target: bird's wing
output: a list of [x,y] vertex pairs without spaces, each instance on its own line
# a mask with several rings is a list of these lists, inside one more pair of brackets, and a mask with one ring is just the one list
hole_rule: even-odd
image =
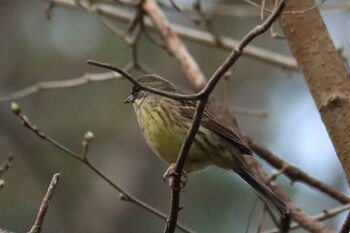
[[[221,123],[212,115],[206,110],[205,110],[202,116],[201,123],[201,125],[210,130],[221,136],[233,144],[239,149],[242,154],[252,155],[252,151],[245,145],[242,142],[238,135],[232,130],[226,127]],[[184,117],[192,120],[194,115],[195,111],[196,102],[192,101],[186,101],[186,104],[181,104],[180,110],[180,114]]]

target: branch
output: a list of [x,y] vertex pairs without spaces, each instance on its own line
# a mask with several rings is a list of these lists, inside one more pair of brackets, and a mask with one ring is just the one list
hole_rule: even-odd
[[[322,213],[312,216],[313,219],[319,221],[323,221],[331,218],[345,211],[350,209],[350,203],[332,209],[326,210],[325,209]],[[290,226],[290,230],[293,230],[301,227],[301,225],[297,223],[292,223]],[[272,229],[262,232],[263,233],[278,233],[279,231],[279,229]],[[342,232],[339,233],[347,233],[350,231]]]
[[53,175],[53,176],[46,194],[43,199],[37,216],[36,220],[29,233],[40,233],[44,218],[48,209],[49,205],[50,202],[55,190],[57,184],[59,180],[60,173],[57,173]]
[[350,211],[349,211],[345,221],[342,226],[339,232],[340,233],[349,233],[350,231]]
[[5,183],[5,182],[2,178],[2,177],[7,170],[11,167],[11,163],[14,157],[12,153],[10,153],[7,157],[7,158],[2,166],[0,166],[0,190],[4,187]]
[[203,93],[200,92],[196,94],[182,94],[163,91],[157,89],[142,85],[137,82],[136,78],[132,77],[129,73],[122,69],[112,65],[108,63],[104,63],[92,60],[88,60],[87,62],[88,64],[107,69],[112,70],[118,73],[129,81],[134,85],[138,87],[143,90],[156,94],[166,97],[167,97],[180,100],[197,100],[201,98],[203,94]]
[[199,101],[196,108],[191,127],[188,131],[176,162],[175,169],[172,186],[172,191],[171,206],[170,215],[166,226],[165,233],[173,233],[177,222],[178,214],[180,208],[179,204],[180,202],[181,176],[183,169],[189,150],[200,125],[200,121],[207,101],[210,94],[214,88],[217,83],[221,78],[233,65],[242,54],[242,50],[247,46],[249,42],[259,35],[266,31],[276,19],[283,9],[284,5],[284,1],[281,1],[276,9],[273,14],[268,17],[267,20],[260,25],[256,27],[243,37],[238,47],[234,49],[220,67],[217,69],[201,92],[205,94],[203,96]]
[[[155,89],[144,87],[138,84],[135,79],[130,76],[122,70],[116,67],[106,64],[95,62],[88,62],[91,64],[97,65],[106,68],[111,69],[120,73],[129,80],[129,81],[143,89],[154,93],[172,98],[181,99],[188,99],[207,98],[208,92],[210,92],[220,78],[222,74],[226,73],[225,69],[229,69],[232,61],[232,65],[242,53],[242,48],[238,46],[238,49],[233,51],[230,55],[234,56],[231,61],[228,57],[221,68],[212,76],[218,78],[218,80],[214,80],[211,78],[206,87],[196,94],[192,95],[172,95],[168,93],[159,91]],[[306,215],[290,201],[286,195],[281,193],[281,191],[278,191],[280,196],[283,196],[283,200],[287,200],[288,207],[290,208],[293,219],[307,229],[314,231],[325,232],[330,232],[323,225],[311,219]],[[176,186],[181,184],[174,180],[176,177],[180,178],[180,174],[183,172],[180,170],[175,172],[173,183],[172,203],[179,203],[179,190]],[[171,213],[176,214],[180,208],[177,204],[175,208],[171,208]],[[174,219],[170,222],[171,216],[167,225],[166,230],[173,226]],[[244,38],[246,40],[250,40],[252,39],[249,35]],[[243,46],[247,45],[247,43],[243,43]],[[203,107],[199,103],[197,106]],[[261,167],[256,169],[261,170]],[[258,27],[259,31],[262,29]],[[265,177],[260,175],[259,177]],[[194,118],[194,123],[196,120]],[[189,136],[192,137],[192,135]]]
[[[15,100],[23,98],[41,91],[54,89],[79,87],[80,86],[92,82],[108,81],[119,76],[114,76],[113,72],[100,74],[94,74],[88,73],[76,79],[40,82],[8,95],[2,96],[0,98],[0,102]],[[250,45],[244,49],[243,54],[254,59],[260,60],[274,65],[280,66],[285,69],[298,70],[295,60],[286,56]],[[184,26],[173,24],[169,24],[173,31],[183,37],[191,40],[214,46],[216,46],[215,38],[209,33],[202,31],[189,28]],[[83,9],[87,9],[91,12],[96,12],[99,14],[104,15],[116,19],[127,21],[132,20],[134,16],[128,12],[104,3],[95,3],[93,10],[91,4],[85,4]],[[239,42],[224,36],[220,36],[220,48],[227,50],[231,50],[238,46]],[[82,10],[81,5],[76,4],[75,0],[53,0],[50,1],[53,5],[58,4],[71,7],[78,7]],[[153,27],[149,20],[144,20],[147,27]],[[198,99],[198,97],[188,98],[191,99]],[[79,1],[84,3],[84,0]]]
[[[261,12],[261,6],[257,4],[255,6],[251,4],[243,4],[245,3],[239,4],[240,3],[232,4],[218,3],[208,9],[208,12],[214,15],[222,16],[245,17],[256,17],[260,16]],[[321,4],[316,5],[321,11],[350,11],[350,2],[342,1],[344,2],[338,1],[334,2],[330,1],[326,1],[322,0]],[[166,1],[158,1],[159,5],[166,8],[171,9],[171,4]],[[192,10],[189,8],[183,8],[182,11],[187,11]],[[272,12],[272,10],[266,8],[267,12]]]
[[18,91],[11,94],[0,97],[0,102],[8,101],[13,100],[17,100],[33,94],[41,91],[54,89],[67,88],[74,88],[92,82],[97,82],[108,81],[121,76],[114,72],[106,72],[108,73],[95,74],[91,73],[87,73],[82,76],[78,78],[67,80],[50,81],[44,82],[39,82],[33,85]]
[[256,142],[252,139],[248,137],[246,137],[247,142],[250,148],[258,154],[262,158],[274,167],[279,170],[291,180],[293,181],[298,181],[309,185],[317,189],[344,204],[348,203],[350,202],[350,198],[345,195],[337,190],[322,182],[310,176],[306,173],[301,170],[297,167],[291,165],[284,161],[274,154],[266,149],[261,145]]
[[205,78],[198,65],[186,48],[180,40],[177,35],[173,30],[170,24],[162,11],[159,7],[154,0],[144,0],[143,4],[143,8],[150,18],[155,28],[159,30],[165,42],[165,44],[168,49],[177,59],[180,63],[184,72],[194,88],[198,90],[202,89],[206,82]]
[[9,153],[7,157],[7,158],[4,163],[0,168],[0,179],[6,171],[11,167],[11,162],[13,161],[14,157],[15,156],[11,153]]
[[[271,190],[284,201],[290,211],[290,215],[285,216],[290,218],[294,221],[298,223],[302,227],[307,230],[311,232],[320,233],[331,233],[332,231],[319,221],[314,219],[310,217],[306,214],[297,206],[293,203],[283,190],[273,183],[271,183],[271,179],[261,167],[257,161],[254,157],[248,157],[246,159],[250,168],[254,171],[259,179],[266,184],[268,184]],[[285,225],[285,222],[289,221],[289,219],[282,219],[283,221],[280,227],[284,227],[282,225]]]
[[[350,135],[350,84],[347,73],[342,60],[336,50],[318,9],[309,10],[305,16],[295,15],[283,15],[280,19],[280,25],[285,35],[287,41],[294,56],[298,62],[326,128],[334,147],[339,160],[342,165],[345,175],[350,186],[350,145],[349,141]],[[314,0],[305,0],[303,1],[288,1],[286,9],[291,11],[305,8],[314,4]]]
[[[88,148],[89,144],[93,138],[93,134],[90,132],[86,133],[83,140],[83,150],[82,155],[74,152],[68,148],[49,137],[42,132],[35,126],[30,123],[27,117],[21,114],[21,109],[16,103],[12,103],[11,106],[12,112],[21,120],[23,125],[28,129],[34,133],[40,138],[48,142],[64,152],[68,155],[79,161],[85,165],[90,169],[109,185],[114,189],[120,192],[120,196],[121,200],[126,201],[133,203],[147,211],[164,220],[167,220],[166,215],[157,210],[128,193],[112,181],[100,171],[92,164],[91,164],[86,155]],[[191,231],[185,227],[179,224],[178,223],[176,227],[186,233],[191,233]]]
[[[242,53],[246,56],[269,64],[281,67],[287,69],[295,71],[299,70],[295,60],[292,58],[281,54],[257,47],[258,46],[248,45]],[[169,24],[170,28],[177,34],[182,37],[189,40],[208,45],[216,47],[217,45],[215,39],[210,33],[175,24]],[[90,9],[89,12],[94,12],[105,16],[111,18],[123,21],[128,22],[133,19],[134,16],[129,12],[116,7],[109,4],[99,3],[93,3],[93,9]],[[221,48],[229,51],[233,49],[238,45],[239,41],[230,38],[225,36],[219,36],[221,44]],[[50,0],[53,4],[66,6],[81,9],[77,4],[75,0]],[[152,28],[154,27],[149,20],[145,20],[145,26]],[[80,0],[80,2],[84,2],[86,0]],[[90,8],[92,8],[89,4]]]

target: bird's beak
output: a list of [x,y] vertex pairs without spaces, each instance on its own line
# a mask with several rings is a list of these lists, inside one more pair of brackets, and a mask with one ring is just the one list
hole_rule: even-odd
[[131,95],[127,97],[124,101],[124,103],[133,103],[135,99],[133,95]]

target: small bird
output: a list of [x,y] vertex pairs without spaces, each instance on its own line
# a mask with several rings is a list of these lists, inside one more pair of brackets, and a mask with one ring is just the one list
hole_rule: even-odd
[[[243,143],[237,133],[225,126],[205,109],[201,119],[200,126],[189,151],[187,159],[183,170],[188,173],[199,171],[211,165],[215,165],[224,169],[232,170],[251,186],[261,198],[275,209],[283,217],[290,211],[281,199],[268,188],[265,184],[255,177],[244,159],[243,155],[252,155],[252,151]],[[177,100],[142,90],[135,84],[132,89],[131,94],[123,103],[132,103],[141,129],[144,137],[146,141],[155,154],[169,164],[175,163],[179,154],[182,144],[189,128],[191,126],[196,107],[196,101],[192,100]],[[154,74],[148,74],[138,78],[138,83],[141,85],[172,93],[179,93],[174,85],[168,81]]]

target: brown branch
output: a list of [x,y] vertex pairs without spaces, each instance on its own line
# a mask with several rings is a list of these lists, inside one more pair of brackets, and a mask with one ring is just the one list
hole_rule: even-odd
[[173,30],[170,24],[162,11],[159,7],[154,0],[143,0],[143,10],[147,13],[156,29],[160,32],[165,42],[165,44],[168,49],[177,59],[180,63],[184,72],[194,88],[198,90],[202,89],[206,82],[205,78],[198,65],[186,48],[180,40],[177,35]]
[[[333,232],[323,224],[317,220],[313,219],[304,213],[300,208],[295,205],[283,191],[283,190],[274,184],[270,182],[270,178],[261,167],[256,160],[252,157],[248,157],[247,160],[248,164],[259,178],[262,181],[266,184],[269,184],[270,189],[284,201],[290,211],[290,215],[285,216],[290,218],[299,224],[300,226],[309,231],[317,233],[329,233]],[[282,225],[291,220],[287,219],[283,219],[283,223],[280,224]]]
[[78,78],[67,80],[49,81],[43,82],[39,82],[33,85],[18,91],[11,94],[0,97],[0,102],[17,100],[33,94],[41,91],[54,89],[67,88],[74,88],[92,82],[97,82],[108,81],[118,77],[120,77],[120,75],[114,72],[108,72],[106,73],[97,74],[87,73],[82,76]]
[[[260,15],[260,10],[256,10],[262,8],[258,5],[254,6],[250,4],[222,4],[218,3],[209,11],[216,15],[230,16],[245,17],[255,17]],[[350,11],[350,2],[344,1],[323,1],[323,3],[317,6],[320,10],[325,11]]]
[[0,233],[16,233],[14,232],[3,229],[0,229]]
[[[246,56],[266,63],[295,71],[299,70],[295,60],[292,58],[281,54],[257,47],[258,46],[248,45],[242,53]],[[207,45],[216,46],[215,39],[210,33],[175,24],[170,24],[170,28],[177,34],[182,37],[186,39]],[[89,12],[93,12],[104,15],[104,16],[123,21],[128,22],[133,19],[134,15],[127,11],[111,5],[109,4],[99,3],[97,2],[92,5],[94,6],[86,5],[90,8]],[[225,36],[220,36],[221,48],[230,51],[238,45],[239,41],[230,38]],[[76,0],[50,0],[53,4],[66,6],[70,7],[77,8]],[[153,26],[149,20],[145,20],[145,26],[153,28]],[[87,0],[80,0],[81,3]]]
[[[315,9],[317,8],[327,0],[321,0],[319,3],[312,5],[308,7],[303,8],[296,10],[290,11],[286,10],[280,15],[295,14],[304,14],[311,10]],[[260,5],[250,0],[242,0],[253,6],[259,9],[260,9],[261,13],[262,16],[263,12],[270,13],[272,13],[272,10],[266,8],[265,5],[265,4]]]
[[134,85],[138,87],[143,90],[156,94],[167,97],[175,99],[184,100],[197,100],[203,97],[203,91],[199,92],[195,94],[182,94],[163,91],[150,87],[142,85],[137,82],[137,80],[124,70],[118,67],[112,65],[108,63],[104,63],[92,60],[87,61],[88,64],[107,69],[112,70],[118,73],[129,81]]
[[[329,232],[329,230],[322,224],[318,222],[311,219],[306,215],[290,201],[286,195],[280,190],[274,187],[274,191],[279,193],[283,200],[285,200],[287,204],[291,211],[291,217],[295,220],[305,228],[315,232],[319,231],[320,232]],[[187,99],[188,98],[205,98],[208,90],[207,85],[203,90],[198,93],[194,95],[190,95],[178,96],[176,95],[172,97],[170,94],[155,90],[151,89],[147,90],[157,94],[158,94],[172,98],[179,98],[179,99],[183,98]],[[96,65],[114,70],[122,74],[130,80],[134,84],[138,85],[136,81],[131,77],[128,78],[126,73],[120,69],[112,66],[108,64],[103,64],[92,62]],[[257,166],[256,170],[260,171],[259,177],[263,180],[268,180],[267,174],[260,174],[263,172],[261,168]],[[179,195],[175,194],[172,199],[172,203],[179,201]],[[178,205],[173,209],[172,213],[177,213],[180,209]],[[175,172],[175,175],[181,175],[181,169],[180,172]],[[221,75],[225,73],[223,69],[219,73]],[[172,192],[177,192],[180,190],[176,188]],[[144,91],[148,89],[139,85],[140,88],[144,88]],[[170,225],[170,221],[167,225],[168,229]],[[177,183],[173,183],[173,186],[179,184]],[[213,81],[211,79],[208,84]],[[229,66],[229,63],[224,64]],[[210,89],[214,86],[209,86]],[[255,161],[255,167],[257,164]],[[241,50],[237,50],[241,52]],[[209,84],[212,85],[214,84]]]
[[29,233],[40,233],[43,222],[44,219],[50,203],[52,197],[54,193],[56,187],[59,180],[60,173],[57,173],[53,175],[53,176],[48,189],[42,201],[36,220]]
[[[318,9],[309,10],[306,15],[283,15],[280,19],[280,25],[284,33],[292,52],[300,67],[325,125],[345,174],[349,185],[350,185],[350,145],[349,141],[350,135],[350,84],[346,70],[342,61],[332,41]],[[286,10],[292,11],[306,8],[314,4],[314,0],[306,0],[302,1],[294,0],[290,0],[287,4]]]
[[257,117],[261,118],[265,118],[269,117],[270,113],[266,110],[262,109],[255,109],[247,108],[237,107],[233,107],[229,109],[235,114],[249,116]]
[[[348,203],[348,204],[337,207],[331,209],[325,210],[321,213],[313,216],[311,217],[316,221],[323,221],[332,218],[337,215],[345,211],[350,209],[350,203]],[[301,227],[301,225],[295,222],[290,225],[290,230],[294,230]],[[264,231],[261,233],[279,233],[279,229],[275,228],[270,230]],[[348,233],[348,231],[346,232],[340,232],[343,233]]]
[[349,197],[326,184],[314,178],[301,170],[297,167],[291,165],[284,161],[274,154],[252,139],[248,137],[246,137],[249,147],[270,164],[277,169],[283,170],[283,174],[293,181],[298,181],[309,185],[317,189],[335,199],[344,204],[349,203],[350,199]]
[[[148,212],[153,214],[158,217],[164,220],[167,219],[166,215],[157,210],[145,203],[133,196],[127,192],[122,188],[116,184],[106,176],[97,168],[89,161],[86,155],[88,149],[88,145],[92,141],[93,137],[91,132],[86,133],[83,140],[83,151],[81,154],[73,152],[73,151],[49,137],[35,126],[30,123],[27,117],[21,114],[21,109],[16,103],[12,103],[11,108],[12,112],[20,119],[23,125],[28,129],[34,133],[40,138],[48,142],[53,145],[57,148],[63,151],[68,155],[79,161],[85,165],[103,180],[114,189],[120,192],[120,196],[121,200],[130,202],[142,208]],[[188,229],[180,224],[177,224],[177,228],[186,233],[191,233],[191,230]]]
[[349,211],[345,221],[342,226],[339,232],[340,233],[349,233],[350,231],[350,211]]
[[233,65],[242,54],[242,51],[254,38],[263,33],[268,29],[282,11],[284,6],[284,1],[281,1],[279,5],[274,12],[274,13],[269,16],[266,21],[256,27],[243,37],[238,47],[232,51],[220,67],[217,69],[201,92],[204,94],[197,104],[196,110],[193,119],[191,127],[188,131],[180,151],[176,162],[172,185],[172,191],[171,206],[170,215],[166,226],[165,233],[174,233],[180,207],[181,176],[183,169],[189,150],[200,125],[200,121],[206,104],[208,100],[209,95],[213,90],[218,82],[223,76]]

